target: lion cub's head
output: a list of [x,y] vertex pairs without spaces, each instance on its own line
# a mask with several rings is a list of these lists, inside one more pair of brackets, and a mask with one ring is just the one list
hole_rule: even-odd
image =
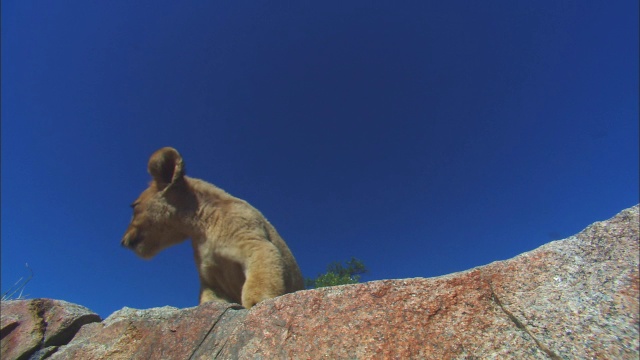
[[184,175],[184,167],[182,158],[175,148],[165,147],[153,153],[148,164],[148,171],[152,177],[151,183],[132,204],[134,215],[121,241],[122,245],[134,251],[139,256],[146,259],[153,257],[160,251],[169,246],[179,243],[189,237],[181,229],[179,215],[187,206],[188,198]]

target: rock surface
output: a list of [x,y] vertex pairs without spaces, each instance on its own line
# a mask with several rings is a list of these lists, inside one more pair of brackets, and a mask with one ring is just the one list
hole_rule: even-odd
[[0,344],[1,348],[0,357],[4,359],[36,359],[45,358],[57,350],[59,346],[68,344],[82,326],[92,322],[101,322],[100,317],[85,307],[59,300],[43,299],[28,300],[2,301],[0,316]]
[[2,359],[13,359],[19,356],[14,347],[32,349],[21,358],[86,359],[276,359],[284,358],[309,359],[323,358],[336,359],[402,358],[435,359],[557,359],[592,358],[639,359],[639,342],[639,207],[635,206],[604,222],[595,223],[575,236],[548,244],[512,259],[441,277],[375,281],[368,283],[302,291],[262,302],[248,311],[236,305],[211,303],[185,309],[165,307],[146,310],[122,309],[101,322],[93,322],[83,326],[68,344],[46,354],[49,325],[42,331],[40,312],[30,310],[38,300],[22,302],[22,311],[16,311],[14,302],[2,304]]

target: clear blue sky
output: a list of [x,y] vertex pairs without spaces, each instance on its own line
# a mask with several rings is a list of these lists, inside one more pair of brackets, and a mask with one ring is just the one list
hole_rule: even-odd
[[513,257],[555,239],[573,235],[594,221],[606,219],[639,202],[638,85],[638,1],[334,1],[281,3],[270,1],[133,1],[2,1],[2,111],[1,178],[2,291],[26,273],[25,262],[36,272],[26,291],[31,297],[52,297],[85,305],[105,317],[121,307],[196,306],[199,285],[189,242],[170,248],[151,261],[141,260],[118,244],[132,215],[129,205],[150,181],[145,166],[151,152],[163,146],[175,146],[185,158],[188,174],[213,183],[261,210],[287,241],[307,278],[318,275],[331,261],[360,257],[372,271],[363,280],[437,276]]

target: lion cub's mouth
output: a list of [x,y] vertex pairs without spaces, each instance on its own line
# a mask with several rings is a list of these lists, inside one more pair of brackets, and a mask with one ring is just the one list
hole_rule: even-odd
[[130,234],[126,234],[121,243],[122,246],[132,250],[135,250],[136,246],[142,242],[142,238],[139,236],[133,236]]

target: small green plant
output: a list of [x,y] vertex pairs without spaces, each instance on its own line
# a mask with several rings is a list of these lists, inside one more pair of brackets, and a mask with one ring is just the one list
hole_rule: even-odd
[[350,260],[346,261],[344,266],[341,262],[333,262],[327,266],[327,272],[319,275],[314,279],[306,278],[305,283],[307,288],[316,288],[340,285],[349,284],[354,284],[359,282],[362,274],[367,273],[368,270],[362,261],[353,257]]
[[30,273],[26,279],[22,277],[11,287],[4,293],[2,294],[1,301],[18,300],[24,299],[29,295],[23,295],[24,290],[27,284],[33,277],[33,272],[28,264],[24,264]]

